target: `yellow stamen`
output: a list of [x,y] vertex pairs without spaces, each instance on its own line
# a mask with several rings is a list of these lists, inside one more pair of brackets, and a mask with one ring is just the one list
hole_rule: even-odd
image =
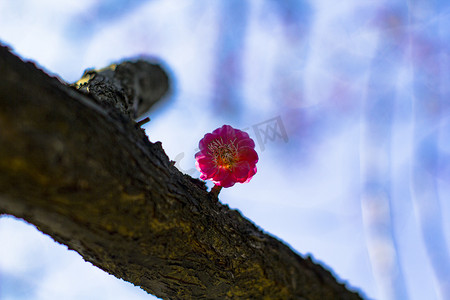
[[222,138],[211,141],[213,142],[208,145],[208,149],[213,157],[214,161],[216,165],[221,166],[227,169],[233,168],[236,162],[237,152],[237,146],[233,143],[237,140],[235,139],[227,143],[223,142]]

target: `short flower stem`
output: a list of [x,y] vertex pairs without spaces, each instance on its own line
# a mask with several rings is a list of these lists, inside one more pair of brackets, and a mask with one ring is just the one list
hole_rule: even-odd
[[220,192],[222,188],[222,186],[214,185],[215,186],[211,189],[210,194],[211,196],[212,194],[213,198],[218,199],[218,195]]
[[145,124],[150,121],[150,118],[148,117],[145,118],[137,122],[137,124],[139,127]]

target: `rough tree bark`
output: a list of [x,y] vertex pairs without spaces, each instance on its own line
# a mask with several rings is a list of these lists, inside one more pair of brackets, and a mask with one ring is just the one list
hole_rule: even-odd
[[[153,103],[162,96],[167,88],[167,77],[157,66],[141,62],[124,64],[100,71],[89,71],[81,82],[76,85],[83,93],[49,76],[30,63],[25,63],[10,52],[8,48],[0,46],[0,213],[10,214],[25,220],[57,241],[76,251],[87,261],[115,276],[130,282],[163,299],[361,299],[360,295],[349,290],[335,279],[330,272],[308,258],[303,258],[277,239],[263,232],[238,212],[223,205],[207,192],[203,183],[179,172],[165,154],[159,142],[151,143],[140,127],[130,117],[141,115]],[[101,94],[100,85],[112,83],[122,89]],[[153,79],[126,80],[134,72],[148,75]],[[112,97],[122,101],[104,104]]]

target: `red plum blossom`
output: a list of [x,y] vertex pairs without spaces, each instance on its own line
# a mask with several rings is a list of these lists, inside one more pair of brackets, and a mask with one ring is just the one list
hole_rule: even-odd
[[249,182],[257,171],[256,164],[258,161],[258,156],[255,150],[255,143],[246,132],[234,128],[228,125],[224,125],[211,133],[207,133],[199,143],[199,152],[195,154],[196,166],[201,173],[200,178],[204,180],[212,180],[217,186],[224,187],[232,187],[236,182],[243,183]]

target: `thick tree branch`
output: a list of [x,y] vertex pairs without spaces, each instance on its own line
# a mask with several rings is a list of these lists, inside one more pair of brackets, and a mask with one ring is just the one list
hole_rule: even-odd
[[57,241],[78,252],[83,258],[111,274],[141,287],[148,292],[166,299],[360,299],[359,295],[348,290],[321,266],[299,256],[283,243],[260,230],[238,212],[222,205],[209,195],[201,182],[179,172],[168,159],[159,143],[151,143],[140,128],[126,115],[99,105],[92,98],[48,76],[30,63],[25,63],[11,54],[7,48],[0,48],[0,211],[28,221]]

